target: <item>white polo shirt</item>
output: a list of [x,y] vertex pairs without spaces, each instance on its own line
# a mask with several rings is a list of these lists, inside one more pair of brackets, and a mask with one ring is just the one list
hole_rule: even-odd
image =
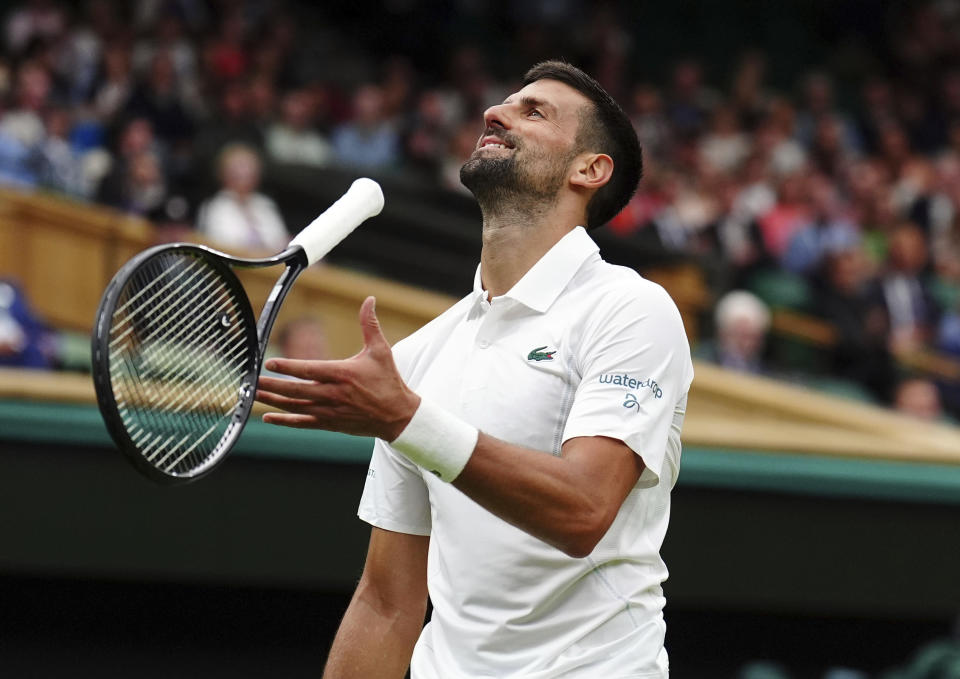
[[488,302],[477,271],[473,293],[393,348],[397,364],[408,385],[420,395],[444,406],[487,434],[546,454],[559,455],[564,441],[579,436],[606,436],[622,440],[643,459],[645,470],[623,504],[611,528],[588,557],[574,558],[496,517],[455,488],[423,470],[381,440],[376,441],[358,516],[372,525],[392,531],[429,536],[428,585],[434,611],[414,650],[411,679],[547,678],[618,679],[668,676],[661,584],[668,574],[659,552],[668,524],[670,495],[680,464],[680,430],[693,369],[679,311],[664,290],[631,270],[604,262],[584,228],[578,227],[561,239],[509,292]]

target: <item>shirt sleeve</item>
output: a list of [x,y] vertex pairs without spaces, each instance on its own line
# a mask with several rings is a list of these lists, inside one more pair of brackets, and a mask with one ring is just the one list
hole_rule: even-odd
[[650,284],[637,292],[605,307],[590,324],[577,355],[582,378],[563,432],[563,440],[584,436],[605,436],[621,440],[642,458],[645,466],[639,481],[639,487],[653,487],[659,482],[676,410],[685,397],[692,379],[692,365],[689,348],[680,316],[673,302],[661,287]]
[[418,535],[429,535],[431,531],[431,514],[427,488],[419,468],[380,439],[376,439],[368,472],[357,515],[364,521],[374,526],[396,532]]

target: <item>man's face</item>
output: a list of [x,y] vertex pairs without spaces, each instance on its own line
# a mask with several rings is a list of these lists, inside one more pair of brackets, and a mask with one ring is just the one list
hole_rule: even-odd
[[553,199],[565,183],[571,162],[578,152],[577,138],[583,106],[590,106],[589,100],[576,90],[558,81],[540,79],[508,97],[502,104],[491,107],[484,114],[485,130],[479,139],[471,156],[460,170],[461,181],[483,203],[494,205],[503,198],[520,196],[543,201]]

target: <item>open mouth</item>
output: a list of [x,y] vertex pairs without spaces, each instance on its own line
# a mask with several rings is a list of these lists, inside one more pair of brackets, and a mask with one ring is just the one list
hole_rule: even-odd
[[513,145],[500,138],[492,136],[489,136],[482,138],[479,147],[481,149],[489,148],[510,149],[514,149]]

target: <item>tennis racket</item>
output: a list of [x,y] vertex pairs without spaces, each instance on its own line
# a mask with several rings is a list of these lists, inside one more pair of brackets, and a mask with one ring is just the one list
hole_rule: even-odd
[[[293,239],[284,253],[264,259],[237,258],[203,246],[180,243],[153,247],[132,258],[114,277],[101,298],[92,339],[93,375],[99,409],[114,442],[136,468],[152,479],[163,483],[186,482],[203,476],[224,459],[238,439],[250,414],[267,341],[281,304],[302,270],[319,260],[365,220],[380,213],[384,199],[378,183],[366,178],[356,180],[346,193]],[[286,264],[256,321],[248,298],[232,268],[237,267],[261,267]]]

